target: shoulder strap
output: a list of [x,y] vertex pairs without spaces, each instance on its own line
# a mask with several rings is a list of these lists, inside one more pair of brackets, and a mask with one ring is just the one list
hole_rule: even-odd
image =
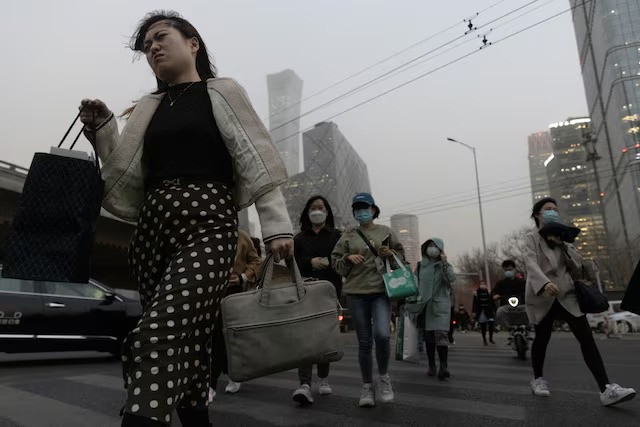
[[370,242],[365,236],[359,228],[358,228],[355,230],[358,235],[359,235],[369,248],[376,257],[378,256],[378,253],[376,249],[372,246]]

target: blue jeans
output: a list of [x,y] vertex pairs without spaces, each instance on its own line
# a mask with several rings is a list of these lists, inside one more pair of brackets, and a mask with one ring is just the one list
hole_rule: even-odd
[[359,363],[364,383],[372,383],[372,348],[374,339],[376,346],[376,357],[379,375],[387,375],[390,355],[390,335],[391,305],[386,293],[377,293],[379,294],[348,295],[348,307],[351,313],[359,344]]

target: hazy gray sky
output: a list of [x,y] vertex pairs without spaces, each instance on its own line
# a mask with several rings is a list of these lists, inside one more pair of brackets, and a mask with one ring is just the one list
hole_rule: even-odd
[[[304,1],[300,0],[136,1],[111,0],[107,2],[25,0],[6,4],[0,33],[5,53],[0,76],[4,82],[0,107],[0,159],[28,166],[35,151],[45,151],[57,142],[76,112],[82,97],[102,98],[113,111],[122,111],[135,99],[154,88],[155,80],[145,60],[132,62],[133,55],[125,46],[137,23],[150,9],[174,8],[198,28],[214,56],[221,75],[235,77],[247,89],[261,118],[268,117],[266,75],[290,67],[304,80],[304,97],[459,21],[460,26],[302,105],[304,112],[396,66],[464,33],[462,20],[491,5],[495,0],[408,1],[348,0]],[[473,202],[475,183],[471,153],[444,140],[449,136],[477,146],[481,183],[493,197],[514,196],[484,204],[488,241],[496,241],[511,230],[527,223],[531,200],[528,188],[527,136],[567,117],[586,114],[586,104],[570,13],[492,47],[333,120],[368,164],[373,193],[385,216],[401,212],[415,213],[450,208],[453,200]],[[480,244],[478,205],[471,206],[420,215],[421,237],[436,236],[444,238],[451,257]],[[304,128],[481,46],[480,38],[474,40],[365,91],[303,118]],[[530,7],[543,6],[538,10],[492,31],[487,38],[493,41],[570,7],[567,0],[540,0]],[[479,26],[532,0],[505,0],[473,21]],[[505,194],[505,188],[517,189]]]

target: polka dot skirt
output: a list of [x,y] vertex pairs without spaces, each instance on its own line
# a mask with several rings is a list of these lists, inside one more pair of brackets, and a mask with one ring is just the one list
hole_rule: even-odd
[[129,262],[138,283],[143,309],[143,314],[135,329],[128,335],[123,345],[123,370],[128,394],[125,411],[170,424],[172,413],[176,408],[206,406],[209,383],[210,338],[228,277],[232,270],[237,241],[237,215],[230,188],[221,183],[198,183],[194,184],[169,184],[149,191],[129,248]]

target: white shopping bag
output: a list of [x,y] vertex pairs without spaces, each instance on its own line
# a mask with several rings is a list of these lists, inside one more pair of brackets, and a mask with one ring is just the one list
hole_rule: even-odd
[[403,345],[403,360],[412,363],[418,363],[420,359],[419,346],[420,337],[419,330],[415,322],[406,314],[404,316]]

